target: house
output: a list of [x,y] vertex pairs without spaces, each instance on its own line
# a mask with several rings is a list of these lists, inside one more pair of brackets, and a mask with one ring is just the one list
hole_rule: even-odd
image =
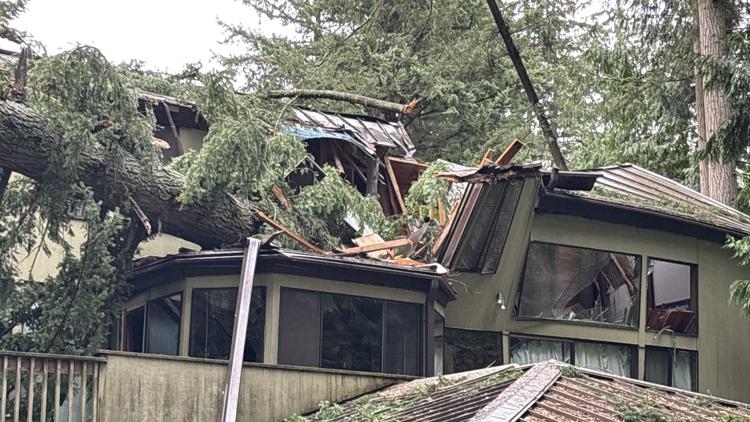
[[750,416],[750,407],[744,404],[613,375],[604,372],[576,368],[557,361],[547,361],[537,364],[520,366],[514,364],[471,371],[458,375],[412,381],[404,384],[388,387],[362,397],[336,404],[323,405],[319,410],[300,419],[306,420],[347,421],[384,420],[425,420],[450,422],[511,421],[563,421],[668,420],[699,420],[712,421],[747,420]]
[[459,273],[452,276],[466,287],[456,289],[458,298],[447,308],[445,320],[436,323],[438,333],[443,326],[443,373],[459,372],[495,364],[529,364],[553,359],[618,375],[744,401],[750,400],[750,366],[746,365],[750,338],[750,323],[727,303],[730,283],[750,276],[750,269],[741,266],[723,246],[726,237],[750,234],[750,217],[666,178],[632,164],[573,172],[547,172],[538,167],[505,165],[463,170],[445,175],[453,180],[470,183],[437,251],[440,263]]

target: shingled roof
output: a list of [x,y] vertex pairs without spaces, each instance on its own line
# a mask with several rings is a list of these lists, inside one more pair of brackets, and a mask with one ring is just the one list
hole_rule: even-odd
[[676,420],[728,421],[750,419],[750,406],[740,403],[586,369],[576,368],[560,362],[550,361],[530,366],[510,365],[434,378],[423,379],[386,388],[380,391],[336,405],[324,404],[320,410],[301,418],[310,421],[365,421],[378,420],[401,421],[493,421],[571,421]]

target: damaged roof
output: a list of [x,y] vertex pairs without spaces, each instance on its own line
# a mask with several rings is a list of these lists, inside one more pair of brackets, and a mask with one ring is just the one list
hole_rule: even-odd
[[[394,262],[349,256],[326,255],[298,250],[271,248],[264,248],[259,251],[257,273],[274,272],[367,284],[388,286],[410,290],[429,291],[434,280],[438,282],[437,299],[443,304],[456,299],[456,293],[446,278],[445,269],[437,264],[427,264],[418,266],[402,265]],[[244,253],[244,249],[221,249],[202,251],[186,251],[162,257],[147,257],[139,259],[134,262],[133,278],[131,282],[136,292],[189,275],[216,275],[240,273]]]
[[[750,216],[706,196],[675,181],[633,164],[622,165],[590,169],[571,173],[578,178],[578,183],[588,175],[590,179],[595,180],[592,188],[579,189],[573,186],[563,186],[562,181],[572,185],[573,176],[561,177],[553,193],[571,196],[594,202],[606,203],[643,212],[668,216],[672,219],[716,229],[724,233],[739,236],[750,234]],[[549,173],[543,177],[549,188],[552,177]]]
[[412,421],[421,420],[458,422],[463,421],[479,422],[526,421],[595,421],[610,422],[622,420],[698,420],[711,421],[746,420],[750,418],[750,406],[745,404],[587,369],[577,368],[555,360],[528,366],[509,365],[433,378],[422,379],[386,388],[371,394],[335,405],[324,406],[320,410],[305,416],[305,420],[348,421],[383,420]]
[[[287,121],[297,126],[291,126],[297,129],[287,129],[290,133],[303,139],[322,138],[328,137],[341,140],[348,141],[369,155],[374,156],[378,148],[390,149],[390,154],[405,157],[411,157],[415,151],[415,147],[404,127],[400,122],[389,122],[375,117],[329,112],[324,112],[294,106]],[[312,129],[312,131],[299,130],[302,128]]]

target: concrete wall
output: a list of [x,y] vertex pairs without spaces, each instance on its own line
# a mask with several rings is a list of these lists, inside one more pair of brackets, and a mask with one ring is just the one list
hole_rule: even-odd
[[[446,327],[503,332],[504,363],[509,363],[509,335],[519,334],[621,343],[638,346],[638,375],[643,378],[646,346],[676,347],[698,352],[698,391],[746,402],[750,401],[750,322],[740,315],[737,307],[728,304],[729,286],[734,280],[750,278],[750,268],[740,267],[723,245],[669,233],[560,215],[534,215],[533,200],[522,200],[528,192],[524,192],[510,232],[508,242],[497,273],[488,275],[460,274],[454,278],[466,284],[466,289],[458,285],[459,299],[447,306]],[[576,322],[559,322],[544,320],[517,320],[511,313],[518,292],[525,262],[525,254],[530,240],[607,250],[642,256],[640,311],[640,328],[622,328]],[[698,295],[699,333],[698,337],[665,333],[655,338],[657,333],[645,330],[647,273],[646,269],[648,256],[698,265]],[[497,292],[503,293],[507,308],[503,311],[496,303]]]
[[[193,421],[198,422],[217,422],[221,412],[226,371],[226,362],[189,358],[119,353],[106,354],[107,362],[103,367],[100,387],[99,420],[125,422]],[[350,398],[402,381],[413,379],[408,377],[335,370],[256,364],[244,364],[237,421],[275,421],[316,409],[321,401],[336,402]]]

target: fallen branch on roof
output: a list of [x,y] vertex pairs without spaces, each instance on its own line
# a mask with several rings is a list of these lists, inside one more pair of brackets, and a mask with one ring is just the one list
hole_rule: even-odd
[[269,95],[272,98],[302,98],[325,99],[348,102],[365,106],[385,111],[390,111],[407,115],[413,112],[421,99],[415,99],[406,104],[402,104],[373,98],[350,93],[328,90],[294,89],[290,90],[272,90]]
[[[113,200],[130,195],[150,221],[161,222],[160,231],[177,236],[205,247],[214,247],[238,243],[249,235],[257,232],[256,207],[225,193],[219,193],[209,198],[200,198],[189,204],[181,204],[178,199],[184,188],[185,182],[182,175],[170,169],[159,167],[149,173],[135,157],[125,154],[122,166],[112,167],[107,164],[102,146],[82,149],[77,172],[82,182],[92,189],[96,199],[102,201],[105,207],[114,208],[123,205]],[[32,108],[18,103],[0,100],[0,166],[37,180],[42,179],[54,154],[59,150],[60,128],[52,126]]]
[[311,243],[282,225],[281,224],[264,213],[260,211],[257,211],[256,214],[262,221],[268,224],[272,227],[282,232],[310,250],[317,253],[321,254],[325,254],[325,251],[321,250]]

